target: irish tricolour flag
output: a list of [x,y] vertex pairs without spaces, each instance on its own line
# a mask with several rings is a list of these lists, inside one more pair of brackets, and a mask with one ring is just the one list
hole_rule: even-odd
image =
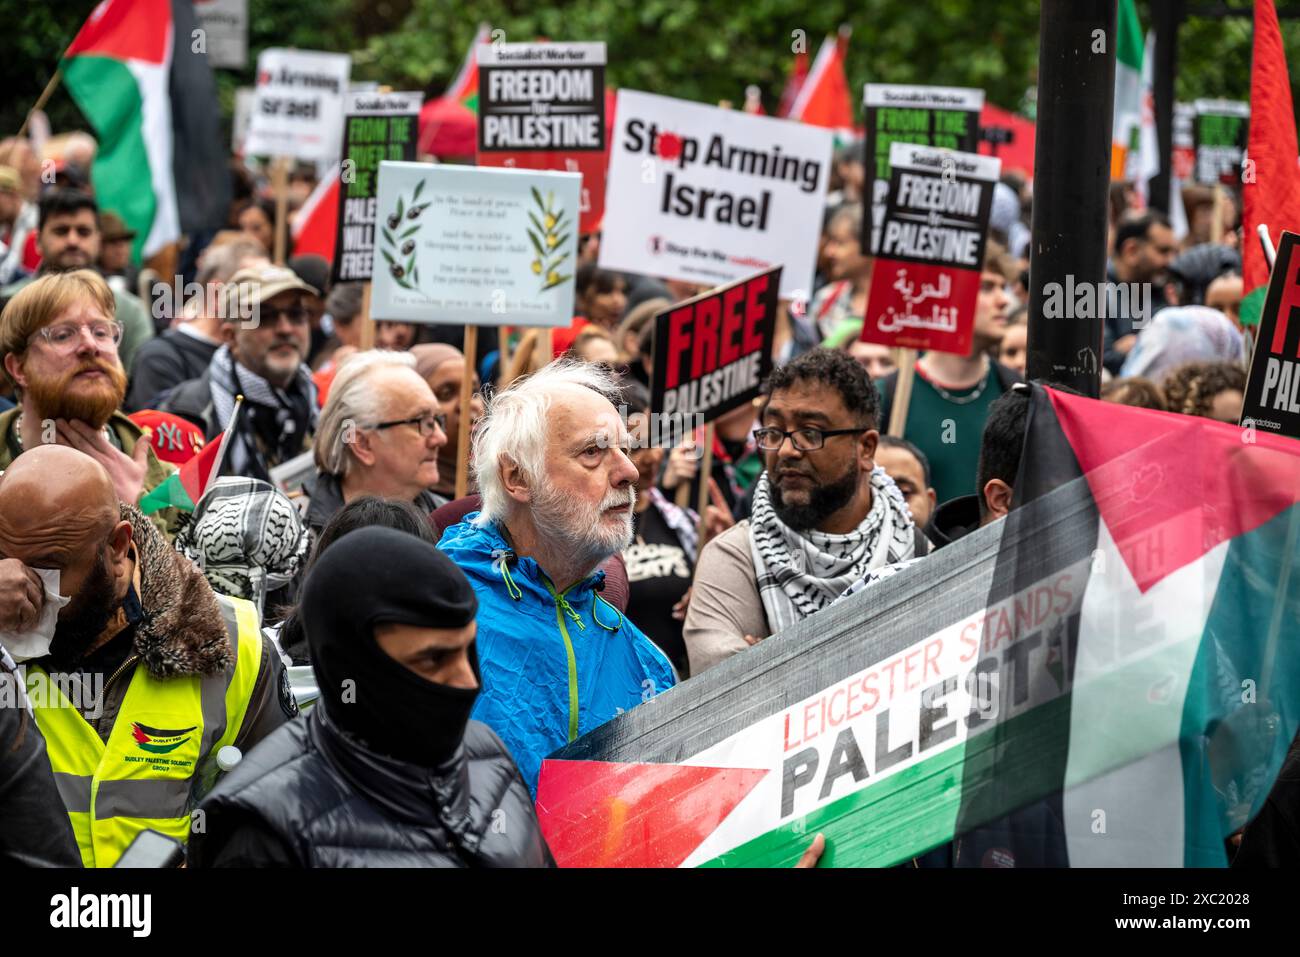
[[180,0],[103,0],[94,10],[65,53],[61,66],[64,84],[98,135],[99,147],[92,174],[100,207],[118,213],[137,234],[134,256],[148,256],[178,239],[181,233],[220,224],[228,189],[219,134],[215,88],[205,54],[196,45],[192,4]]
[[1300,443],[1201,419],[1117,406],[1036,387],[1026,396],[1027,436],[1012,513],[597,729],[544,762],[538,789],[538,814],[557,861],[568,866],[789,866],[820,831],[828,838],[822,866],[889,866],[927,854],[960,866],[1201,866],[1226,864],[1224,840],[1261,808],[1300,722]]

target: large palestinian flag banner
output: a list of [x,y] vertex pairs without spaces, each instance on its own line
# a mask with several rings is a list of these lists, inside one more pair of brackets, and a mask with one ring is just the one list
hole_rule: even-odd
[[820,831],[828,838],[822,866],[890,866],[931,852],[958,866],[1223,866],[1226,839],[1260,809],[1300,721],[1300,443],[1202,419],[1118,406],[1035,387],[1020,394],[1028,421],[1015,509],[1007,516],[602,726],[545,761],[536,802],[547,840],[561,866],[789,866]]
[[189,0],[105,0],[97,5],[64,54],[61,66],[64,84],[96,132],[99,146],[91,176],[101,210],[117,212],[135,233],[134,259],[153,254],[188,233],[221,226],[229,197],[229,174],[225,165],[226,152],[221,136],[215,83],[205,52],[195,44],[196,20]]

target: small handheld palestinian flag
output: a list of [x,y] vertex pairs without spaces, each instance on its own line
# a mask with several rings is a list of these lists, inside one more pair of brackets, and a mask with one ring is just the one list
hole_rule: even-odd
[[236,405],[227,428],[213,441],[208,443],[201,452],[187,461],[164,481],[141,497],[139,507],[143,514],[148,515],[169,507],[191,512],[220,472],[230,438],[239,419],[243,403],[243,395],[236,396]]

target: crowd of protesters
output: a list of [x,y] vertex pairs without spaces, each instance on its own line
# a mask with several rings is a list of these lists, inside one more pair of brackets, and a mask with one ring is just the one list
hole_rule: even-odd
[[[900,435],[888,434],[899,375],[895,351],[860,340],[873,260],[862,247],[862,145],[838,155],[810,301],[783,307],[772,347],[776,367],[761,397],[716,421],[709,474],[700,474],[702,433],[671,451],[647,444],[656,314],[703,288],[598,268],[599,234],[583,238],[573,326],[555,331],[549,356],[537,331],[511,333],[509,357],[491,343],[465,356],[459,328],[379,322],[365,350],[360,284],[331,285],[329,263],[310,255],[273,263],[275,215],[262,182],[240,166],[227,228],[185,252],[202,293],[173,304],[122,256],[133,236],[93,196],[81,137],[58,183],[32,177],[30,150],[0,143],[0,343],[5,379],[0,417],[0,691],[16,691],[21,660],[33,708],[0,708],[0,861],[110,867],[146,828],[188,843],[190,865],[545,865],[552,862],[532,805],[543,758],[585,733],[1009,512],[1024,430],[1031,184],[1011,173],[998,186],[969,354],[922,353]],[[1239,235],[1212,244],[1202,216],[1185,235],[1116,189],[1107,280],[1147,288],[1151,304],[1106,315],[1103,399],[1235,423],[1240,415],[1252,329],[1242,325]],[[218,480],[198,502],[141,513],[140,502],[233,422]],[[153,778],[134,775],[130,748],[179,757]],[[320,695],[302,712],[289,674],[306,666]],[[314,185],[306,168],[292,176],[292,210]],[[468,375],[474,392],[466,420],[459,396]],[[226,307],[233,300],[253,307],[257,322]],[[205,811],[205,828],[190,834],[194,809]],[[51,680],[44,697],[30,676]]]

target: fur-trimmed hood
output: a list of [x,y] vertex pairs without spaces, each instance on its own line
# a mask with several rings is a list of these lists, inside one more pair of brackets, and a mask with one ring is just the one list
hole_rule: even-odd
[[134,649],[152,675],[162,679],[184,676],[216,674],[234,664],[234,653],[228,632],[214,592],[199,569],[188,559],[176,551],[161,532],[134,506],[120,504],[121,518],[132,523],[134,544],[139,564],[140,600],[144,617],[135,630]]

